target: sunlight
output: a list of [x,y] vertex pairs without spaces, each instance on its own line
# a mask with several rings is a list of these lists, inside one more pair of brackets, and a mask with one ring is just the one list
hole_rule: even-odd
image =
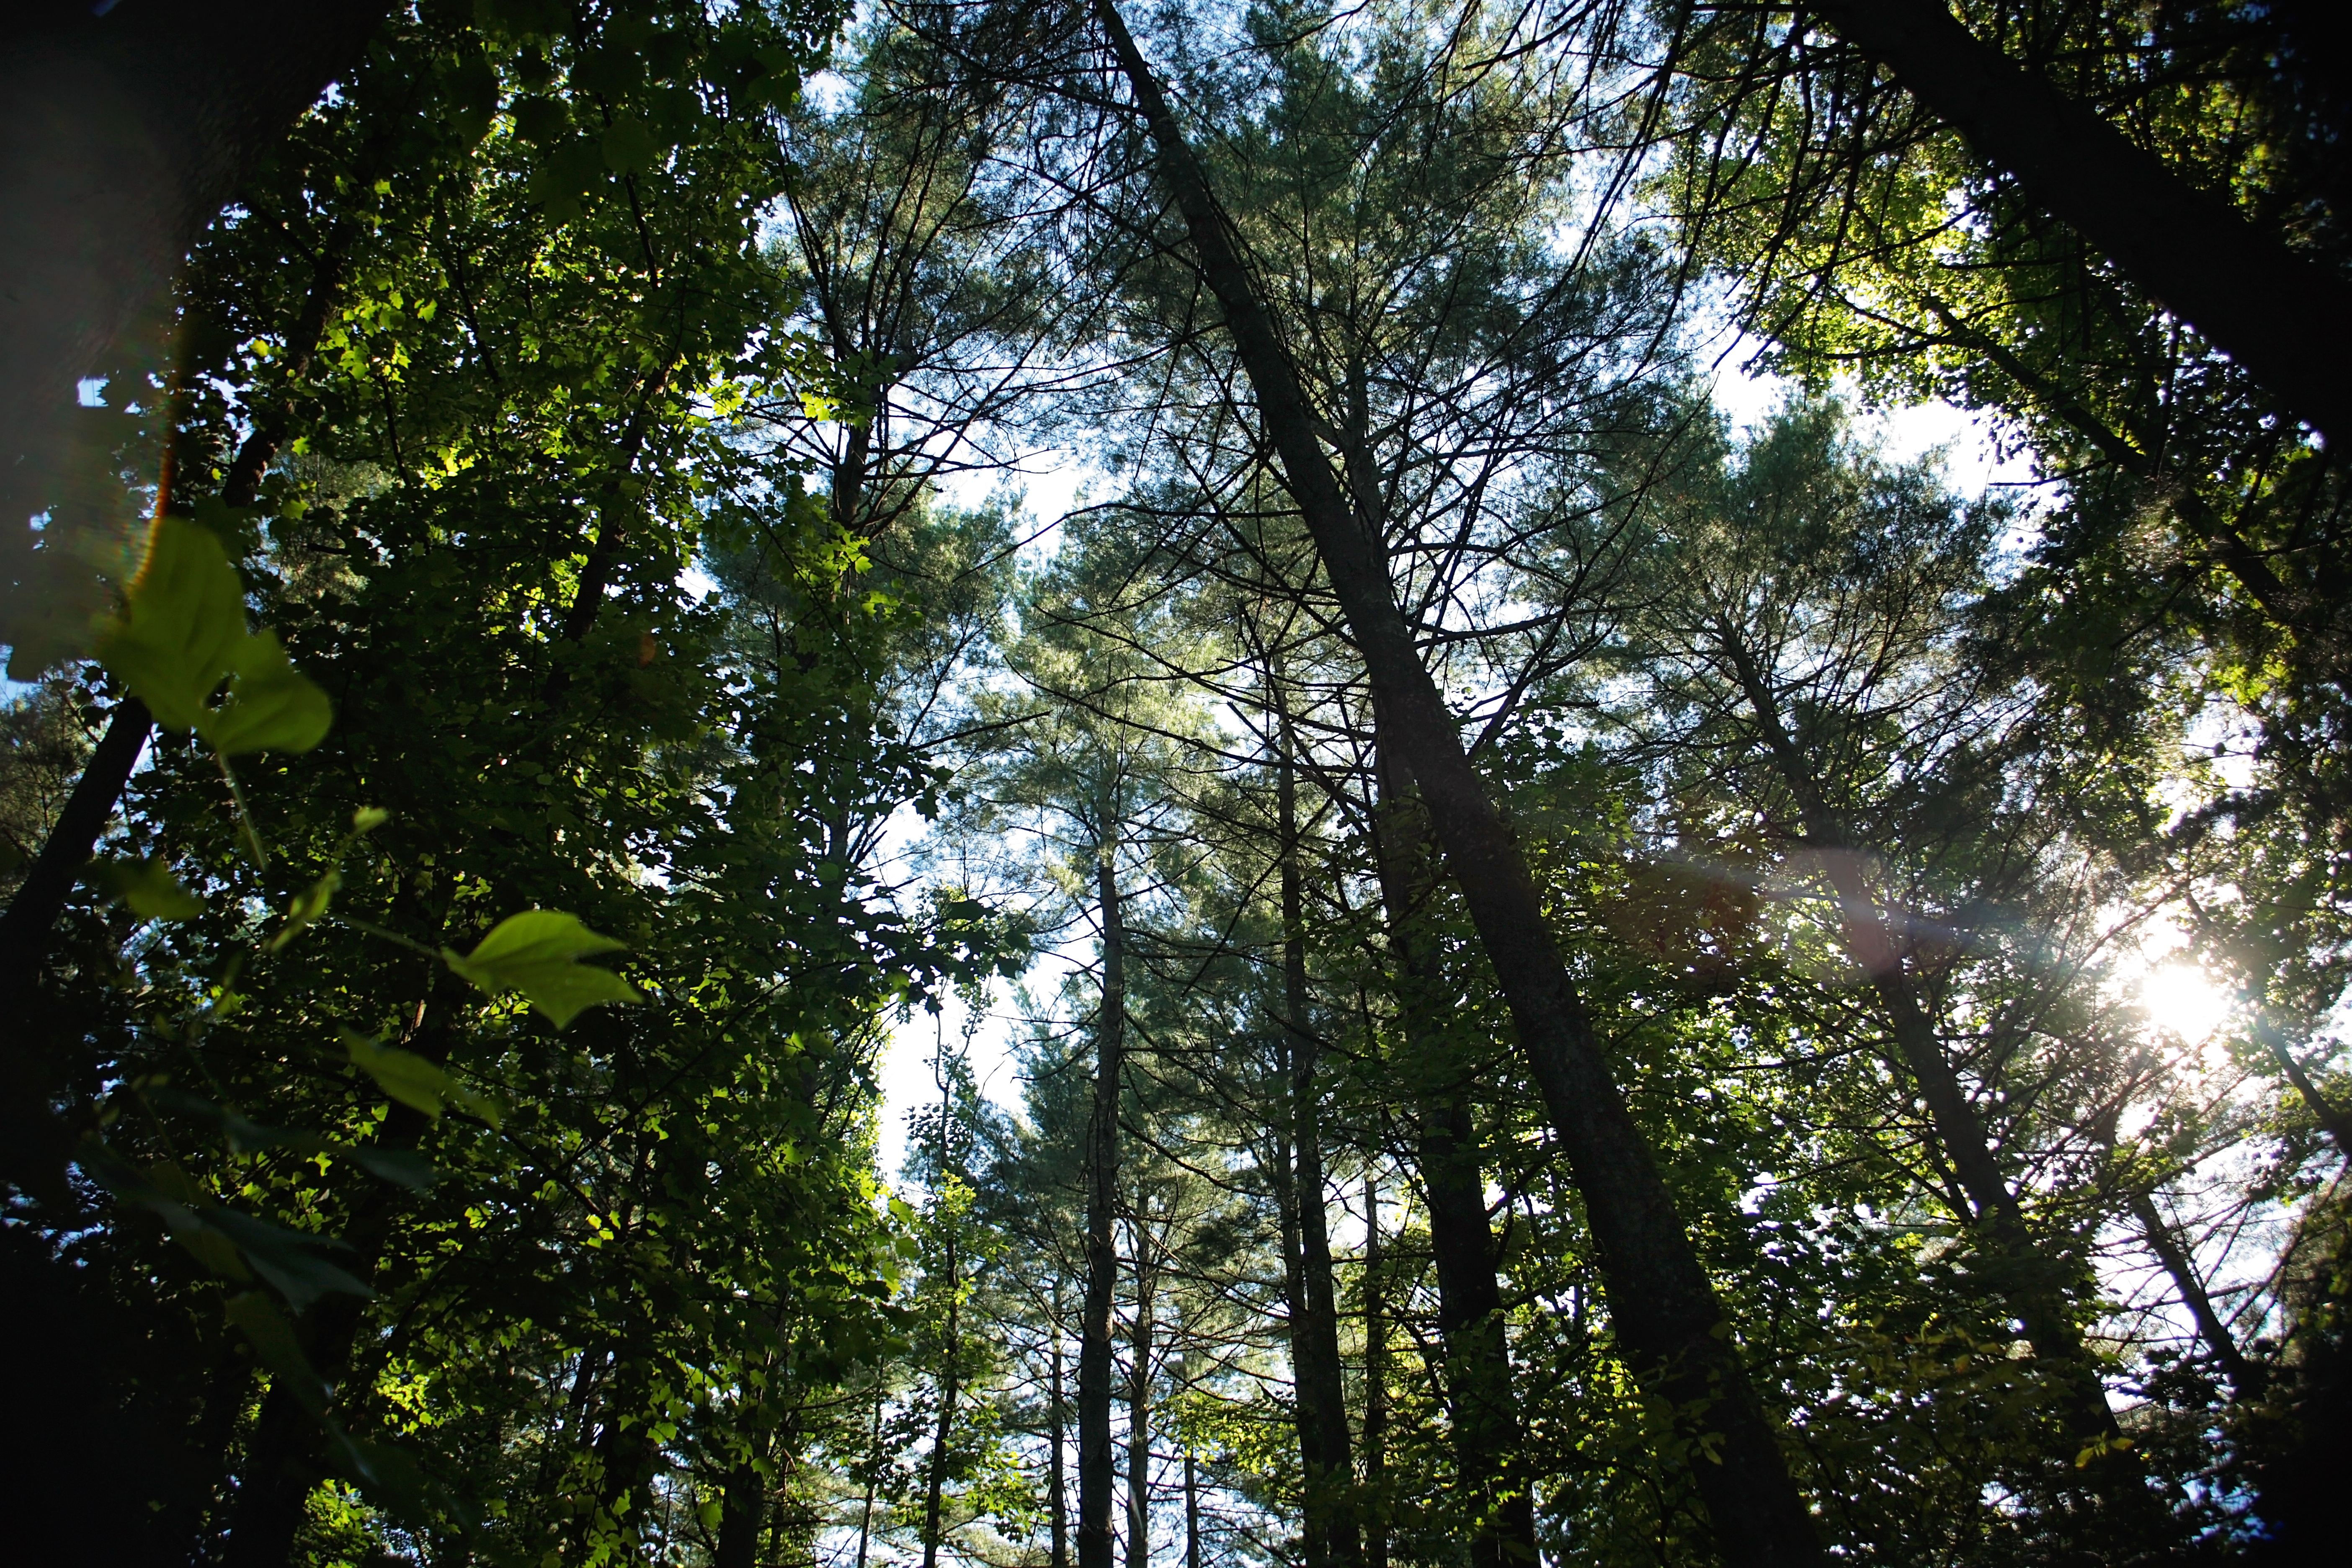
[[2153,966],[2139,982],[2137,992],[2152,1022],[2191,1044],[2201,1043],[2219,1027],[2233,1007],[2233,999],[2202,967],[2187,962],[2170,962]]

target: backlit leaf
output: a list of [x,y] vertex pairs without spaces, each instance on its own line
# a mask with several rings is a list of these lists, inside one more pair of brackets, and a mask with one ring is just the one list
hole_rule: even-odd
[[127,590],[121,611],[102,625],[96,647],[100,658],[167,729],[185,731],[205,716],[207,700],[229,671],[247,630],[242,584],[216,537],[203,526],[166,516],[153,523],[146,562]]
[[204,901],[176,880],[160,859],[154,858],[135,862],[110,861],[100,864],[99,879],[135,914],[142,918],[174,921],[191,920],[205,912]]
[[268,750],[299,753],[311,750],[323,739],[331,724],[331,707],[324,690],[294,669],[276,635],[268,629],[245,638],[231,650],[234,677],[226,700],[220,707],[200,713],[194,728],[224,756]]
[[518,989],[559,1028],[566,1026],[578,1013],[597,1003],[631,1003],[643,999],[637,989],[614,973],[579,963],[582,957],[623,949],[626,944],[588,930],[575,916],[557,911],[530,910],[503,920],[468,956],[444,948],[442,956],[453,971],[493,995]]

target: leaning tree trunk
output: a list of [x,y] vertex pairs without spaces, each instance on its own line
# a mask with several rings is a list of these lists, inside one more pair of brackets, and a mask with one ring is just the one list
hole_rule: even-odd
[[1982,1238],[1999,1270],[1989,1282],[2021,1322],[2038,1360],[2058,1373],[2073,1441],[2097,1443],[2097,1463],[2083,1466],[2105,1492],[2134,1514],[2145,1514],[2149,1500],[2137,1451],[2121,1445],[2122,1430],[2065,1305],[2060,1266],[2037,1245],[2016,1195],[2001,1173],[1987,1132],[1919,997],[1901,945],[1885,922],[1843,814],[1833,807],[1801,747],[1783,721],[1775,690],[1746,641],[1727,621],[1717,619],[1715,631],[1776,770],[1793,800],[1809,844],[1820,849],[1840,907],[1842,943],[1877,993],[1895,1037],[1899,1066],[1912,1077],[1966,1200],[1962,1221]]
[[1825,1560],[1814,1527],[1730,1337],[1729,1325],[1643,1134],[1617,1086],[1548,923],[1545,908],[1527,862],[1464,749],[1455,721],[1426,669],[1395,600],[1382,546],[1351,515],[1318,437],[1318,426],[1284,344],[1225,226],[1207,180],[1112,0],[1095,0],[1095,10],[1156,146],[1159,170],[1184,219],[1202,277],[1217,301],[1256,402],[1260,421],[1314,542],[1374,688],[1391,711],[1396,748],[1419,784],[1452,873],[1483,939],[1573,1178],[1584,1199],[1619,1344],[1640,1381],[1667,1402],[1691,1449],[1712,1457],[1690,1467],[1724,1556],[1737,1565],[1818,1564]]
[[[1521,1568],[1538,1560],[1532,1496],[1511,1474],[1523,1440],[1477,1141],[1460,1074],[1448,1069],[1443,1084],[1424,1086],[1412,1109],[1439,1292],[1438,1317],[1460,1491],[1469,1507],[1472,1523],[1469,1551],[1472,1568]],[[1406,1042],[1423,1070],[1444,1061],[1446,1047],[1433,1018],[1442,976],[1433,946],[1418,927],[1430,884],[1425,823],[1391,753],[1378,739],[1374,742],[1380,796],[1375,839],[1376,859]]]
[[1113,1377],[1112,1321],[1117,1267],[1113,1228],[1119,1161],[1118,1120],[1124,1050],[1124,945],[1120,900],[1110,845],[1104,844],[1097,871],[1104,975],[1097,1026],[1097,1052],[1095,1093],[1088,1130],[1087,1169],[1087,1279],[1078,1373],[1080,1506],[1077,1540],[1080,1568],[1114,1568],[1112,1511],[1115,1465],[1110,1417]]
[[2242,365],[2290,411],[2336,443],[2352,437],[2352,398],[2343,369],[2352,359],[2352,288],[2265,232],[2231,204],[2189,184],[2090,109],[1975,37],[1940,0],[1815,0],[1811,8],[1966,139],[1977,153],[2014,177],[2024,193],[2108,257],[2121,271]]

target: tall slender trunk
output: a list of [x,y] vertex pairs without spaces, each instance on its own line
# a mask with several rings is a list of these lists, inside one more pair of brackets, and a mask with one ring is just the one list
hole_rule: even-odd
[[1670,1405],[1695,1451],[1711,1458],[1690,1468],[1726,1559],[1738,1565],[1819,1564],[1825,1560],[1811,1521],[1731,1340],[1729,1325],[1660,1174],[1654,1156],[1619,1089],[1553,937],[1529,868],[1465,750],[1455,721],[1421,659],[1393,595],[1383,546],[1351,516],[1321,445],[1313,412],[1286,352],[1168,103],[1111,0],[1095,0],[1095,11],[1154,141],[1160,172],[1183,216],[1202,276],[1219,304],[1268,437],[1375,688],[1391,710],[1395,744],[1422,790],[1451,870],[1485,943],[1575,1183],[1585,1200],[1619,1342],[1637,1377]]
[[1087,1279],[1078,1373],[1080,1506],[1078,1533],[1079,1568],[1112,1568],[1114,1554],[1112,1519],[1114,1458],[1110,1416],[1113,1363],[1112,1322],[1117,1265],[1113,1226],[1119,1160],[1118,1120],[1124,1052],[1124,937],[1113,852],[1107,827],[1097,868],[1103,976],[1097,1027],[1097,1071],[1087,1159]]
[[1066,1438],[1062,1326],[1065,1310],[1058,1279],[1051,1293],[1049,1409],[1050,1447],[1048,1467],[1048,1500],[1051,1547],[1050,1568],[1070,1568],[1065,1454]]
[[1139,1182],[1134,1216],[1136,1298],[1130,1341],[1130,1364],[1128,1396],[1127,1532],[1125,1568],[1149,1568],[1150,1557],[1150,1501],[1152,1405],[1151,1384],[1156,1331],[1155,1306],[1157,1262],[1150,1232],[1150,1197],[1148,1186]]
[[866,1568],[882,1460],[880,1443],[883,1407],[886,1402],[887,1387],[877,1368],[876,1374],[875,1398],[866,1458],[868,1468],[863,1500],[856,1568]]
[[1276,796],[1288,1088],[1298,1254],[1298,1300],[1291,1326],[1307,1529],[1335,1568],[1360,1568],[1363,1548],[1354,1505],[1354,1468],[1339,1339],[1334,1271],[1328,1238],[1326,1181],[1319,1129],[1318,1037],[1313,1028],[1306,958],[1303,880],[1294,757],[1295,739],[1281,683],[1270,679],[1277,720]]
[[1365,1328],[1364,1389],[1362,1432],[1365,1506],[1359,1509],[1365,1529],[1365,1558],[1367,1568],[1388,1568],[1388,1510],[1385,1488],[1385,1442],[1387,1424],[1386,1331],[1380,1217],[1380,1196],[1376,1177],[1368,1165],[1364,1177],[1366,1234],[1362,1287]]
[[1905,948],[1886,924],[1849,829],[1784,721],[1775,690],[1742,635],[1720,617],[1714,628],[1777,771],[1793,799],[1810,846],[1819,850],[1839,903],[1843,941],[1849,955],[1867,974],[1891,1026],[1900,1064],[1916,1086],[1970,1211],[1959,1216],[1981,1236],[2002,1264],[1996,1285],[2024,1327],[2038,1358],[2063,1369],[2075,1438],[2120,1436],[2120,1427],[2063,1305],[2064,1287],[2058,1267],[2036,1244],[2018,1200],[2000,1168],[1986,1131],[1946,1052],[1906,965]]
[[1526,1568],[1538,1561],[1532,1496],[1512,1475],[1523,1441],[1477,1140],[1459,1070],[1445,1064],[1447,1047],[1435,1022],[1442,977],[1435,948],[1420,931],[1421,907],[1432,882],[1424,818],[1392,751],[1380,740],[1376,716],[1375,762],[1380,795],[1375,852],[1401,1014],[1409,1047],[1422,1075],[1443,1072],[1442,1081],[1423,1083],[1412,1110],[1417,1157],[1428,1199],[1430,1233],[1439,1290],[1439,1322],[1460,1492],[1470,1507],[1472,1568]]
[[960,1394],[960,1346],[959,1252],[956,1236],[950,1231],[945,1250],[945,1272],[950,1301],[942,1346],[943,1366],[940,1379],[940,1405],[928,1468],[922,1535],[923,1568],[937,1568],[940,1542],[944,1493],[954,1416]]
[[2224,199],[2194,187],[2094,111],[1974,36],[1940,0],[1815,0],[1811,9],[1966,138],[1979,154],[2012,174],[2026,194],[2109,258],[2120,270],[2243,367],[2284,405],[2336,443],[2352,438],[2352,402],[2341,367],[2352,358],[2352,287],[2293,251]]
[[1186,1536],[1185,1568],[1202,1568],[1198,1482],[1196,1457],[1188,1444],[1183,1460]]
[[766,1483],[754,1461],[747,1459],[729,1472],[722,1489],[719,1536],[712,1559],[715,1568],[756,1568],[768,1493]]

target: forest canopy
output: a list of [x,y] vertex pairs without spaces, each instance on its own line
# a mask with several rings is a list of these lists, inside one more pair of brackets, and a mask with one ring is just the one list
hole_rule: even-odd
[[12,1021],[0,1042],[0,1439],[26,1558],[202,1568],[1568,1568],[2330,1562],[2352,1429],[2352,603],[2350,21],[2323,0],[1530,0],[1523,5],[991,0],[44,0],[0,23],[0,962]]

